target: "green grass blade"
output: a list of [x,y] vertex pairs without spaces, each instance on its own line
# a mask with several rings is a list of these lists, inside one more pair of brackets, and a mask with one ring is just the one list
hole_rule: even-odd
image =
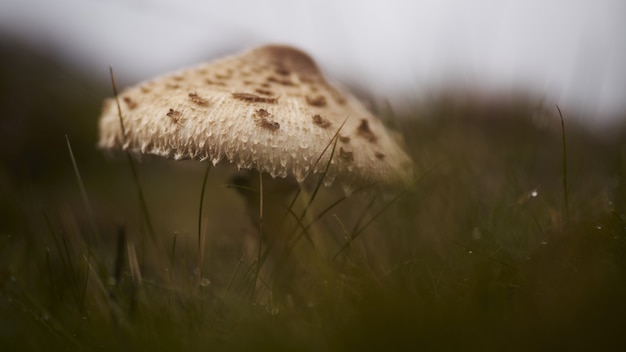
[[68,135],[66,133],[65,137],[68,150],[72,163],[74,172],[78,182],[81,195],[87,214],[88,220],[93,234],[97,239],[101,238],[98,231],[94,218],[92,208],[90,204],[88,196],[74,155]]
[[321,176],[317,183],[315,188],[307,204],[303,210],[299,219],[303,219],[316,197],[317,194],[329,170],[333,157],[335,153],[337,143],[339,139],[339,134],[349,117],[346,117],[335,133],[332,138],[323,150],[318,157],[311,170],[314,170],[317,165],[320,161],[323,156],[330,147],[331,149],[330,156],[325,166],[324,171]]
[[[153,241],[156,242],[156,235],[151,217],[149,213],[147,205],[138,175],[134,161],[129,151],[125,151],[126,156],[131,169],[132,176],[136,186],[141,210],[150,236]],[[126,134],[121,107],[119,99],[116,81],[112,67],[109,67],[112,86],[120,123],[122,134],[122,145],[125,145],[126,141]]]
[[352,232],[353,233],[349,241],[341,247],[339,251],[333,256],[333,260],[334,260],[349,247],[350,242],[356,239],[367,227],[387,210],[390,206],[396,202],[403,196],[408,193],[417,182],[426,174],[424,173],[417,178],[413,183],[406,188],[400,192],[393,198],[389,201],[375,214],[357,230]]
[[137,190],[138,200],[139,198],[141,212],[143,215],[145,223],[148,229],[148,233],[153,241],[156,242],[156,235],[153,224],[147,205],[136,168],[135,164],[130,153],[126,152],[127,159],[131,169],[132,174]]
[[378,195],[376,194],[375,194],[370,201],[363,210],[354,225],[350,236],[354,240],[354,236],[358,231],[365,217],[374,204],[376,200]]
[[200,247],[201,243],[202,221],[202,217],[204,200],[206,187],[209,173],[211,169],[211,165],[212,164],[208,163],[204,174],[202,183],[200,199],[199,205],[198,224],[198,230],[197,234],[198,236],[198,246]]
[[[302,220],[290,209],[287,210],[292,216],[297,221],[300,228],[300,232],[296,235],[291,243],[290,243],[288,248],[293,248],[304,235],[308,241],[313,245],[314,244],[308,232],[311,226],[312,226],[327,214],[328,212],[347,199],[347,196],[343,195],[343,196],[333,202],[325,208],[317,215],[306,225],[304,225]],[[360,191],[361,189],[356,190],[355,193]]]
[[[197,235],[199,256],[198,259],[198,266],[199,280],[203,279],[202,278],[202,271],[204,256],[204,245],[202,229],[202,219],[204,200],[206,187],[208,178],[211,168],[211,163],[207,163],[207,166],[203,178],[199,205],[198,218],[198,222]],[[172,255],[173,258],[173,252]]]
[[236,267],[231,274],[229,280],[227,284],[226,291],[230,291],[233,283],[241,267],[244,262],[245,252],[240,258]]

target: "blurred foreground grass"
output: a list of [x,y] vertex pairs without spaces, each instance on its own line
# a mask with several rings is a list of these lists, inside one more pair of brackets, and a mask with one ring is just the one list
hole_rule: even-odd
[[[363,191],[341,202],[309,230],[314,246],[302,239],[289,257],[273,266],[293,268],[292,274],[252,289],[255,256],[247,249],[255,244],[255,226],[249,219],[244,200],[227,186],[229,169],[215,167],[209,175],[203,215],[203,245],[198,248],[198,208],[204,165],[148,158],[137,166],[157,240],[152,241],[141,213],[129,166],[122,160],[108,160],[94,148],[100,100],[109,90],[43,59],[11,48],[4,50],[0,91],[2,111],[0,182],[0,346],[5,350],[107,350],[113,348],[152,350],[393,350],[405,349],[494,350],[599,350],[626,346],[623,330],[626,325],[626,188],[626,141],[623,121],[616,121],[610,130],[598,131],[582,126],[575,115],[564,107],[568,147],[569,217],[563,207],[561,125],[555,109],[521,97],[489,101],[444,94],[415,106],[394,120],[421,172],[414,188],[390,204],[392,196]],[[65,133],[71,141],[94,216],[93,224],[82,200],[65,141]],[[323,189],[305,223],[344,194],[337,188]],[[349,235],[370,219],[375,219],[341,253]]]

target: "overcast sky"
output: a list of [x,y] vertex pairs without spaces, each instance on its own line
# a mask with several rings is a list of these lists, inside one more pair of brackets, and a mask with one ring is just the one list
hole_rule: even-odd
[[369,1],[221,0],[0,0],[0,32],[41,44],[53,49],[67,62],[105,79],[112,64],[121,83],[128,84],[215,57],[268,42],[293,44],[311,53],[326,71],[338,80],[363,86],[382,97],[391,98],[398,92],[414,93],[418,97],[435,91],[451,80],[495,90],[525,88],[571,109],[582,108],[605,116],[626,109],[626,0],[475,0]]

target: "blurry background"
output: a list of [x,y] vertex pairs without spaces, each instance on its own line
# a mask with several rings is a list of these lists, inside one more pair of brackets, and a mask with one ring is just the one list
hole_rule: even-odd
[[122,85],[129,84],[222,55],[270,42],[293,44],[311,53],[333,77],[396,103],[402,99],[426,96],[443,88],[460,87],[478,89],[487,94],[505,91],[530,91],[536,96],[570,109],[580,109],[592,120],[611,118],[626,109],[626,42],[621,34],[626,33],[626,4],[619,0],[499,1],[495,0],[351,1],[314,0],[310,1],[268,0],[263,1],[163,0],[0,0],[0,31],[5,37],[26,42],[50,53],[65,65],[106,82],[109,64],[114,67]]

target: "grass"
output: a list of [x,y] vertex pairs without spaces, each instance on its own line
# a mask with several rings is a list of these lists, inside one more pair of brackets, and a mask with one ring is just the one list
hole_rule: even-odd
[[[50,128],[30,132],[43,135],[39,145],[3,157],[0,173],[0,342],[3,350],[212,350],[433,350],[615,350],[626,345],[622,331],[626,318],[626,188],[625,131],[623,121],[617,121],[610,132],[599,132],[581,125],[573,112],[518,99],[489,102],[457,99],[444,95],[401,112],[396,120],[420,172],[415,185],[404,192],[387,194],[365,189],[346,198],[338,187],[304,190],[285,219],[287,201],[271,190],[279,186],[267,177],[250,184],[263,184],[263,225],[267,247],[286,256],[257,256],[257,224],[249,217],[245,198],[228,186],[230,169],[216,167],[208,175],[206,165],[147,158],[132,172],[125,160],[107,160],[93,147],[99,96],[92,99],[93,106],[76,111],[76,121],[94,116],[81,130],[71,130],[75,120],[56,120],[66,131]],[[34,98],[66,101],[53,90]],[[280,234],[294,239],[284,242],[276,234],[283,224],[296,230]],[[265,263],[256,285],[257,264]],[[59,111],[75,105],[72,98]],[[139,183],[145,203],[137,196]],[[148,209],[153,230],[146,223]]]

